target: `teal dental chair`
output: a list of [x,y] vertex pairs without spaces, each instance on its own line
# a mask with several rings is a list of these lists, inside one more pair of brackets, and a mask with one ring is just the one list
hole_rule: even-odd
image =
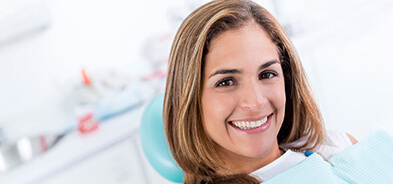
[[184,180],[184,175],[181,169],[174,160],[167,144],[164,130],[162,117],[163,105],[164,94],[160,94],[150,101],[143,113],[142,119],[140,127],[140,135],[142,147],[144,153],[148,161],[159,174],[169,180],[176,183],[182,183]]

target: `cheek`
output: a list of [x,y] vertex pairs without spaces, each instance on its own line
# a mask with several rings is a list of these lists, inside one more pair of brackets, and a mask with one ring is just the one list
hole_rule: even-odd
[[275,94],[276,104],[277,110],[279,111],[280,119],[283,121],[285,113],[286,100],[285,85],[283,80],[282,83],[279,87]]
[[282,80],[270,88],[270,96],[269,98],[272,104],[272,105],[277,112],[277,113],[279,120],[283,120],[283,117],[285,113],[286,99],[285,88],[284,81]]
[[286,86],[282,85],[281,88],[276,94],[278,103],[280,104],[280,107],[285,108],[286,102],[286,98],[285,87]]
[[204,92],[201,99],[203,115],[204,125],[210,136],[211,132],[215,131],[220,127],[225,126],[226,124],[225,119],[230,115],[233,110],[233,101],[228,99],[231,99],[231,97],[227,97],[226,95],[220,94],[213,92]]

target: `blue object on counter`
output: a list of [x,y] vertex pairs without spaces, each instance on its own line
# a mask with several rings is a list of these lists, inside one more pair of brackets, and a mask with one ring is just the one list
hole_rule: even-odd
[[164,130],[162,117],[163,105],[164,94],[160,94],[153,99],[148,105],[144,111],[140,128],[140,134],[142,146],[143,151],[148,160],[155,170],[161,175],[172,182],[181,183],[184,181],[184,175],[181,169],[174,160],[167,144]]

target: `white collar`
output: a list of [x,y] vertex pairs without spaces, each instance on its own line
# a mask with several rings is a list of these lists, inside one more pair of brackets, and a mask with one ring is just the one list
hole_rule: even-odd
[[284,154],[277,159],[265,166],[249,174],[260,179],[263,181],[265,181],[286,170],[302,161],[302,160],[306,158],[306,157],[303,153],[299,152],[295,152],[290,150],[287,150]]

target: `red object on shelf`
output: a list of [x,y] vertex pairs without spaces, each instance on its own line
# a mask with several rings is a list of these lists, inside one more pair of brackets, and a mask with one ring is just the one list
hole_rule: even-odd
[[159,71],[155,72],[146,76],[143,76],[142,79],[144,81],[158,78],[162,78],[166,76],[166,75],[167,74],[162,71]]
[[46,151],[47,149],[47,143],[44,136],[40,136],[41,148],[42,150],[40,151]]
[[86,86],[89,86],[91,83],[90,79],[86,73],[86,72],[83,68],[81,71],[82,73],[83,81]]
[[97,129],[98,127],[98,121],[94,119],[93,113],[90,112],[80,117],[78,123],[78,129],[80,133],[84,134],[89,133]]

